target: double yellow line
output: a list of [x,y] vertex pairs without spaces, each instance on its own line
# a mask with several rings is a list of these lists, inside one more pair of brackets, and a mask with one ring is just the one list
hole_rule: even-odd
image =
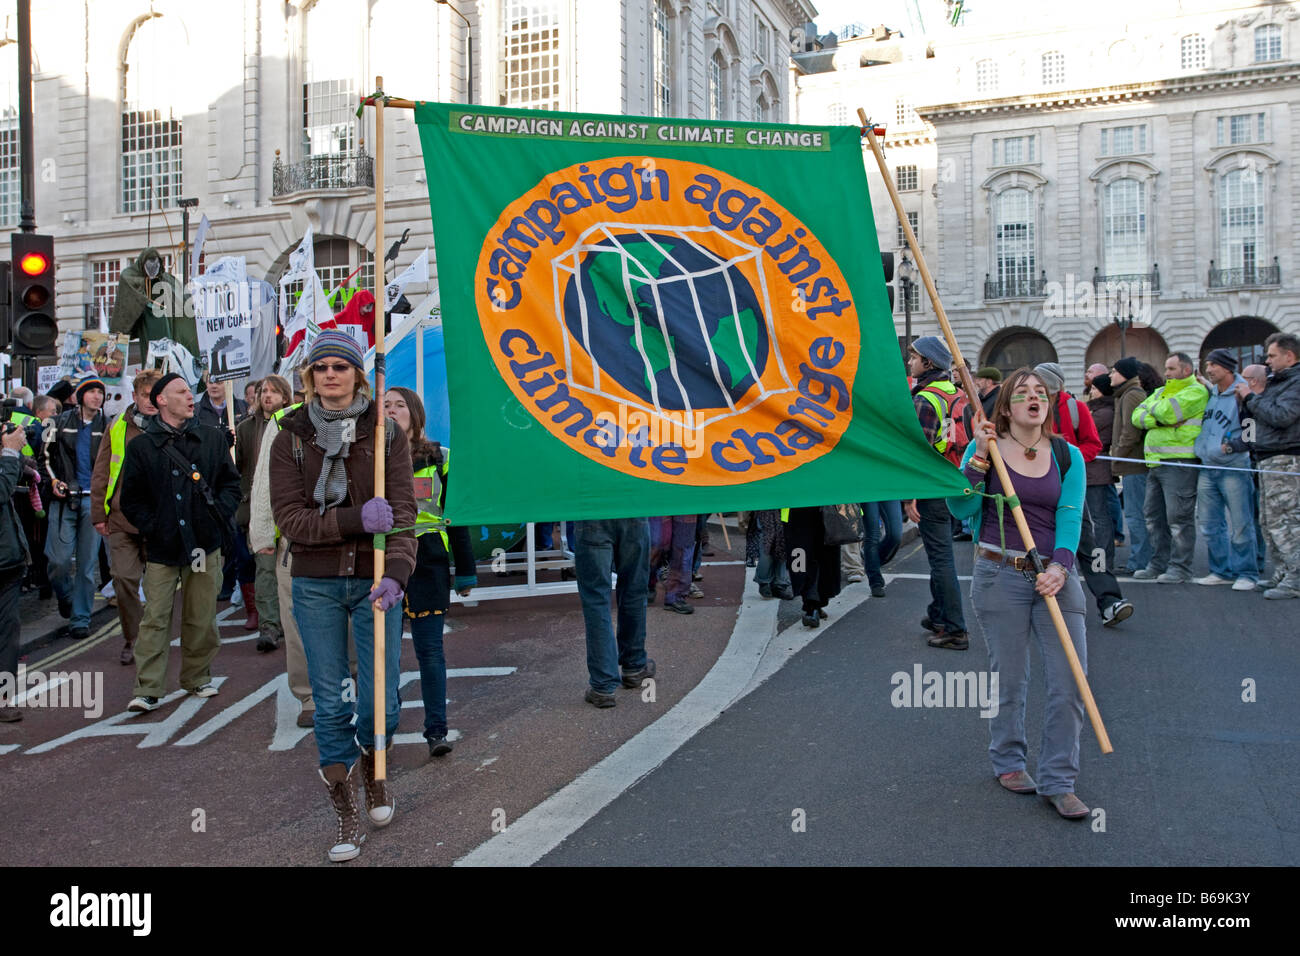
[[70,647],[57,652],[38,662],[28,665],[28,670],[47,670],[53,665],[57,665],[101,644],[120,633],[120,620],[116,618],[104,625],[87,638],[73,643]]

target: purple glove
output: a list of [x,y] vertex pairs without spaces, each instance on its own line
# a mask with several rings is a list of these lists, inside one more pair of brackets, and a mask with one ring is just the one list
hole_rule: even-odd
[[400,603],[404,596],[404,590],[392,579],[384,576],[379,584],[374,587],[369,594],[368,600],[372,602],[379,602],[381,609],[387,611]]
[[394,526],[394,515],[391,507],[384,498],[377,497],[369,500],[362,506],[361,513],[362,524],[365,531],[372,534],[389,532]]

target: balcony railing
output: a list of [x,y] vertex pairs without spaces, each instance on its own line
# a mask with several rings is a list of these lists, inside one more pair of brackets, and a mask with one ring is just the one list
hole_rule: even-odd
[[272,196],[284,196],[303,191],[345,189],[374,186],[373,158],[363,152],[312,156],[293,164],[283,163],[277,150],[273,165]]
[[1020,277],[992,279],[987,272],[984,287],[984,299],[989,300],[996,299],[1039,298],[1045,295],[1046,278],[1044,271],[1039,278]]
[[1208,275],[1208,288],[1213,289],[1225,289],[1267,287],[1275,287],[1281,284],[1280,266],[1276,255],[1271,266],[1258,266],[1223,269],[1216,269],[1211,259]]
[[1153,271],[1146,273],[1101,275],[1098,269],[1094,269],[1093,285],[1095,293],[1107,287],[1116,288],[1126,288],[1130,290],[1139,290],[1144,288],[1152,292],[1158,292],[1160,288],[1160,277],[1158,265],[1153,265]]

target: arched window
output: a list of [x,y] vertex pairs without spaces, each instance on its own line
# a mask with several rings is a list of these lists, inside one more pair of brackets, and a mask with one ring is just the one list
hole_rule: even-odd
[[129,41],[123,68],[123,87],[121,125],[121,207],[123,212],[133,213],[174,206],[182,193],[182,123],[180,106],[175,94],[179,88],[178,77],[184,76],[193,66],[184,62],[187,45],[182,31],[165,17],[156,14],[139,24]]
[[1183,70],[1198,70],[1206,68],[1206,40],[1201,34],[1191,34],[1181,38],[1180,48],[1181,52],[1180,66]]
[[21,188],[18,112],[17,63],[17,44],[10,42],[0,48],[0,227],[15,226],[20,220]]
[[1217,265],[1219,269],[1240,269],[1246,277],[1254,276],[1257,267],[1265,261],[1264,187],[1263,176],[1252,167],[1229,170],[1220,177],[1218,194],[1219,216],[1219,253]]
[[765,94],[760,93],[755,105],[755,117],[758,122],[763,123],[771,122],[770,113],[770,108]]
[[1143,274],[1147,272],[1147,229],[1145,184],[1135,179],[1121,178],[1104,186],[1102,219],[1103,253],[1106,275],[1120,275]]
[[[358,150],[359,122],[355,114],[358,97],[357,90],[361,68],[356,27],[348,6],[343,0],[319,0],[308,12],[305,19],[302,156],[350,156]],[[326,187],[343,183],[319,182],[319,186]]]
[[502,0],[503,50],[503,82],[500,105],[555,110],[560,109],[561,65],[560,36],[561,12],[557,0]]
[[848,110],[844,103],[832,103],[827,109],[827,121],[829,125],[847,125],[849,121],[848,118]]
[[1037,268],[1036,245],[1036,227],[1032,192],[1024,188],[1008,188],[998,195],[996,201],[995,247],[997,280],[1003,296],[1024,295],[1031,294]]
[[715,51],[709,62],[708,85],[708,93],[709,119],[716,120],[721,120],[726,118],[724,105],[725,101],[724,86],[727,68],[721,51]]
[[1053,88],[1063,86],[1065,82],[1065,59],[1064,54],[1058,51],[1052,51],[1041,55],[1041,76],[1043,88]]
[[983,94],[990,94],[996,92],[998,85],[998,71],[997,64],[991,59],[984,59],[977,62],[976,67],[976,82],[977,92]]
[[1274,24],[1265,24],[1256,28],[1254,32],[1255,48],[1255,63],[1282,60],[1282,29],[1280,25]]
[[666,0],[655,0],[653,11],[653,34],[652,115],[666,117],[672,115],[672,58],[671,11]]

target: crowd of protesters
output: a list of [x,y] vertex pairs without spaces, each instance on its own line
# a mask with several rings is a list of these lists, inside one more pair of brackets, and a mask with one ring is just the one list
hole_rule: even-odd
[[[419,665],[430,756],[449,753],[443,625],[453,589],[465,597],[478,585],[469,535],[442,517],[450,470],[450,450],[426,439],[424,407],[415,391],[394,386],[379,410],[372,399],[359,346],[349,336],[326,329],[314,340],[296,393],[288,380],[271,375],[232,398],[223,383],[207,383],[198,398],[180,375],[145,370],[135,377],[129,406],[112,421],[103,412],[105,385],[93,376],[34,397],[26,388],[11,392],[0,466],[3,525],[0,534],[0,670],[17,668],[20,590],[55,600],[73,640],[88,637],[95,590],[110,580],[123,635],[121,662],[137,669],[130,711],[154,711],[165,693],[174,604],[180,591],[180,687],[200,697],[218,694],[210,669],[219,647],[215,611],[239,589],[247,630],[258,632],[258,652],[285,649],[288,684],[301,705],[298,724],[315,730],[320,773],[339,821],[330,859],[352,859],[365,839],[354,788],[359,776],[367,818],[378,828],[392,820],[397,800],[374,766],[397,730],[400,632],[408,621]],[[1051,362],[1005,374],[994,366],[972,371],[979,402],[971,406],[943,340],[927,335],[909,345],[907,368],[920,429],[935,451],[963,471],[978,495],[740,513],[746,557],[761,599],[799,600],[805,627],[818,628],[840,588],[866,580],[873,599],[887,596],[884,569],[900,549],[904,515],[915,523],[930,566],[930,600],[920,624],[930,648],[965,651],[969,637],[954,542],[970,541],[977,557],[969,601],[1003,685],[989,751],[997,778],[1010,791],[1047,796],[1062,816],[1079,819],[1089,811],[1073,793],[1083,709],[1042,599],[1055,595],[1081,663],[1086,667],[1085,586],[1105,627],[1116,627],[1136,612],[1119,578],[1259,591],[1269,600],[1300,597],[1300,339],[1280,332],[1268,338],[1266,365],[1238,369],[1236,355],[1216,348],[1199,369],[1189,355],[1170,354],[1161,372],[1130,356],[1085,370],[1081,397],[1067,391],[1065,370]],[[701,565],[710,550],[707,515],[574,521],[565,526],[586,629],[589,704],[616,707],[618,687],[638,688],[657,671],[645,648],[648,606],[687,616],[703,593]],[[1023,681],[1032,637],[1046,661],[1048,699],[1038,783],[1025,770]],[[376,604],[386,609],[385,727],[373,726],[373,613]],[[1007,502],[988,450],[995,439],[1038,551],[1034,555],[1002,511]],[[373,584],[374,536],[386,537],[383,579]],[[1209,574],[1193,576],[1197,532],[1207,544]],[[383,454],[389,481],[384,496],[374,495],[374,463]],[[0,720],[21,718],[11,701],[0,701]],[[339,692],[355,680],[355,700]]]

